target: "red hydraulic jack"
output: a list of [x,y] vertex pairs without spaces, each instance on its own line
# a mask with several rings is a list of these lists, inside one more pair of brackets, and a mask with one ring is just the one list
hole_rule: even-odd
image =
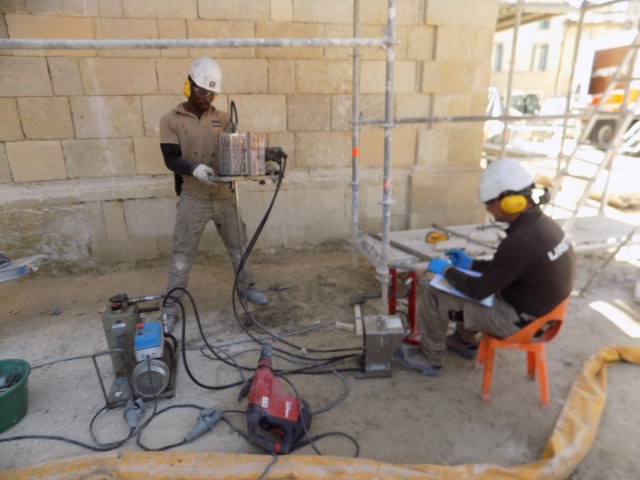
[[398,277],[397,270],[400,268],[403,270],[408,270],[408,277],[405,284],[408,284],[407,301],[407,314],[410,330],[406,337],[403,340],[404,343],[416,345],[420,345],[421,334],[416,325],[417,299],[417,275],[416,270],[405,266],[399,267],[391,266],[389,270],[388,309],[388,314],[396,314],[398,294]]

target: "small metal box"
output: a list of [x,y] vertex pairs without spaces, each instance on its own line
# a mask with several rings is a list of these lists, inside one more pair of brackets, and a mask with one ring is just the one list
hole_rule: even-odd
[[391,376],[391,370],[390,361],[393,353],[405,336],[405,329],[400,317],[393,315],[379,315],[377,316],[368,316],[363,318],[364,342],[364,371],[360,376],[365,378],[372,377],[387,377]]
[[243,133],[220,133],[220,176],[256,176],[265,174],[265,161],[266,135],[262,133],[245,132]]

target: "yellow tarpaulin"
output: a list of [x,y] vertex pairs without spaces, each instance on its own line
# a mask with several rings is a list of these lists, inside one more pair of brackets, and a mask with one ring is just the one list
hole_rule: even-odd
[[[601,349],[589,358],[574,381],[565,404],[552,433],[545,446],[541,459],[529,464],[505,467],[489,464],[475,464],[455,466],[433,465],[393,465],[365,459],[322,456],[294,455],[279,457],[266,476],[269,480],[298,479],[366,480],[435,479],[565,479],[574,471],[590,449],[595,438],[606,399],[606,370],[609,365],[621,361],[640,364],[640,346],[613,346]],[[257,480],[273,460],[270,455],[167,452],[113,452],[50,462],[38,465],[0,472],[0,479],[24,480],[29,479],[45,479],[138,480],[210,479],[233,480]]]

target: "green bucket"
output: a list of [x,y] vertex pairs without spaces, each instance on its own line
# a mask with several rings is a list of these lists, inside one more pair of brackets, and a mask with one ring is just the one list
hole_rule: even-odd
[[27,385],[31,367],[26,361],[18,359],[5,359],[0,361],[0,378],[6,376],[11,376],[18,373],[21,377],[18,382],[0,394],[0,433],[4,432],[19,422],[26,414],[28,402],[28,390]]

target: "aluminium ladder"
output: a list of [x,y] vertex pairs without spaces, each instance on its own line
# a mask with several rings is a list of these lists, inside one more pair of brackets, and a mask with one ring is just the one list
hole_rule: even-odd
[[[545,207],[546,212],[557,217],[565,233],[570,232],[581,209],[587,201],[599,174],[604,170],[609,170],[607,180],[600,203],[600,213],[603,213],[606,202],[607,187],[612,161],[628,139],[625,135],[636,116],[640,115],[640,101],[629,104],[629,94],[632,82],[640,79],[640,77],[634,77],[635,64],[640,43],[640,33],[638,33],[618,66],[599,102],[592,109],[585,127],[582,131],[573,151],[562,165],[551,189],[551,200]],[[599,121],[612,119],[616,119],[614,129],[609,142],[604,150],[600,149],[589,140],[590,134],[594,127]],[[621,88],[621,84],[625,90],[619,111],[613,113],[606,110],[606,100],[615,88]]]

